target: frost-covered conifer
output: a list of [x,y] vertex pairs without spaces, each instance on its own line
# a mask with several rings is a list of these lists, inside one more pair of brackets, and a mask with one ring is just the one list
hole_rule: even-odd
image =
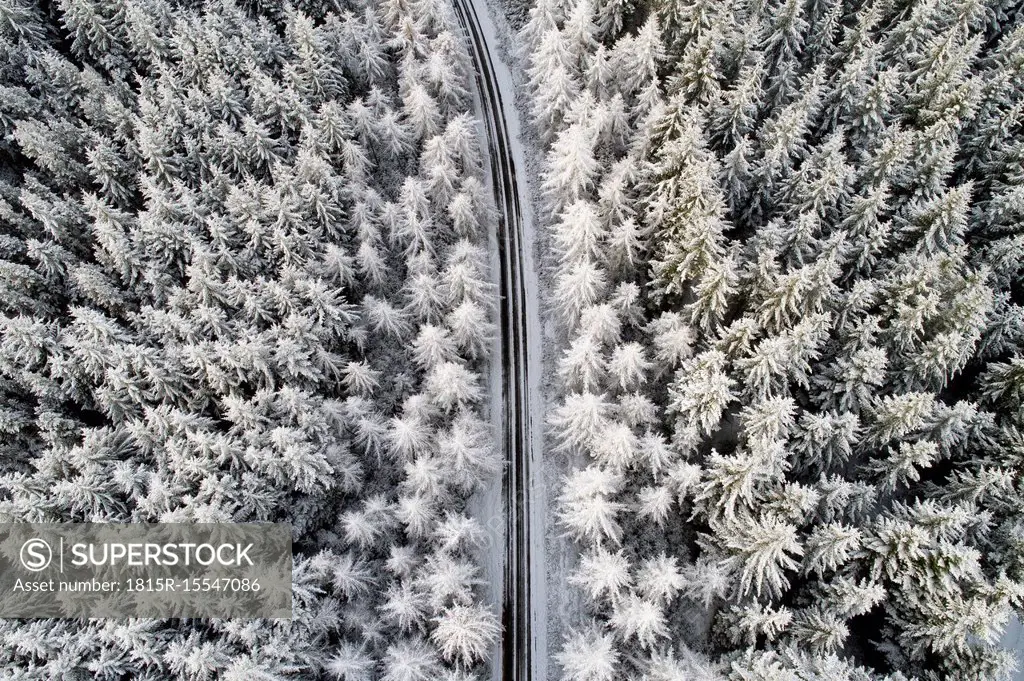
[[[205,8],[132,0],[117,8],[88,0],[74,0],[45,15],[17,6],[3,31],[7,56],[0,80],[13,105],[6,112],[4,212],[2,309],[10,318],[39,323],[5,323],[0,360],[3,425],[28,461],[68,455],[77,465],[36,467],[49,520],[151,521],[271,521],[289,523],[308,557],[295,555],[296,613],[287,641],[275,625],[170,625],[160,621],[118,636],[101,622],[66,637],[64,650],[9,651],[0,665],[15,673],[28,664],[51,676],[85,670],[134,678],[237,678],[327,674],[336,678],[437,678],[445,664],[425,635],[426,617],[398,618],[397,630],[377,615],[388,590],[415,570],[438,518],[461,502],[470,480],[493,468],[490,438],[475,413],[446,414],[417,393],[431,370],[450,361],[475,371],[493,324],[487,257],[476,257],[459,291],[482,310],[447,328],[452,302],[431,258],[466,254],[487,222],[474,131],[468,115],[466,54],[452,16],[436,4],[387,3],[359,8],[311,1],[286,9],[225,3]],[[427,462],[450,433],[464,436],[444,453],[469,463],[461,474],[431,476]],[[452,245],[447,201],[460,191],[472,204],[455,222],[468,244]],[[20,501],[29,489],[9,487],[3,496],[11,517],[44,519]],[[388,571],[388,542],[416,548]],[[45,405],[37,418],[16,405],[33,392]],[[59,623],[45,623],[38,634],[61,630]],[[476,348],[470,329],[487,339]]]
[[621,490],[622,475],[607,469],[591,466],[573,474],[566,482],[565,489],[558,499],[559,515],[561,521],[571,535],[579,539],[587,539],[599,543],[606,540],[616,544],[620,542],[622,529],[617,516],[626,508],[623,503],[614,501],[611,497]]
[[342,382],[350,391],[363,396],[371,396],[375,389],[379,388],[379,372],[373,369],[365,362],[349,362],[342,370],[343,377]]
[[583,556],[579,566],[574,574],[570,576],[570,582],[579,585],[587,591],[592,599],[606,597],[610,600],[615,600],[623,589],[629,586],[631,582],[629,562],[621,552],[611,553],[602,547],[598,547],[594,553]]
[[450,430],[438,435],[438,454],[453,485],[469,490],[485,483],[488,477],[499,471],[501,467],[501,460],[493,445],[489,425],[468,412],[462,412],[455,420]]
[[613,606],[613,612],[609,622],[623,640],[635,639],[642,648],[648,649],[653,647],[658,639],[668,635],[668,630],[665,615],[660,605],[636,595],[630,595]]
[[603,464],[616,469],[630,467],[638,457],[639,453],[640,442],[631,428],[627,424],[612,421],[598,432],[591,450],[591,455]]
[[485,659],[491,647],[498,638],[501,628],[495,615],[482,606],[463,606],[457,605],[443,611],[435,620],[436,627],[431,634],[432,640],[436,642],[445,658],[459,661],[466,666]]
[[560,275],[557,280],[554,304],[562,319],[569,325],[575,324],[583,310],[597,302],[607,286],[607,280],[606,273],[597,265],[591,261],[585,260],[578,263],[569,270]]
[[659,485],[644,488],[638,493],[636,513],[641,519],[651,521],[660,527],[664,525],[675,501],[675,497],[671,488],[666,485]]
[[596,628],[567,634],[563,647],[556,657],[558,663],[562,668],[567,681],[611,681],[615,678],[620,654],[614,648],[611,636]]
[[[410,495],[403,495],[398,498],[397,507],[395,513],[396,517],[403,525],[408,536],[413,539],[422,539],[428,535],[438,519],[438,512],[435,502],[426,494],[415,493]],[[416,485],[415,481],[411,485]]]
[[461,364],[453,362],[447,362],[435,365],[425,379],[425,388],[434,403],[446,412],[451,410],[458,406],[470,405],[480,400],[482,396],[482,391],[479,385],[479,376]]
[[392,645],[388,648],[383,659],[383,673],[381,678],[387,681],[426,681],[436,677],[440,670],[440,661],[432,646],[421,638],[412,638]]
[[564,210],[559,221],[553,228],[553,232],[558,254],[564,264],[570,265],[584,258],[597,259],[601,253],[601,245],[604,229],[600,223],[595,205],[588,201],[577,201]]
[[615,347],[608,362],[608,371],[614,378],[620,390],[625,391],[638,387],[646,382],[646,373],[652,365],[646,358],[646,353],[642,345],[638,343],[629,343]]
[[610,346],[620,341],[622,330],[622,324],[619,313],[611,304],[604,303],[585,307],[580,314],[579,332],[583,335],[587,335],[603,346]]
[[685,584],[684,579],[680,572],[675,558],[662,554],[644,562],[637,574],[637,582],[643,595],[658,602],[670,602]]
[[491,344],[495,331],[495,325],[489,315],[487,307],[474,300],[465,300],[450,312],[445,322],[451,331],[451,336],[459,349],[471,358],[475,359],[488,356]]
[[599,167],[595,155],[596,134],[591,125],[577,121],[562,131],[554,142],[547,166],[543,174],[541,187],[552,210],[559,211],[568,205],[588,196],[593,186],[595,177]]
[[591,391],[599,389],[604,380],[606,369],[606,361],[603,356],[601,345],[590,335],[585,335],[577,338],[565,352],[560,360],[558,369],[560,377],[568,388],[583,391]]
[[446,328],[425,324],[420,329],[416,338],[413,342],[413,357],[421,369],[427,370],[441,363],[452,360],[456,355],[455,344]]
[[385,595],[385,601],[379,609],[384,618],[404,633],[422,629],[427,615],[426,600],[423,595],[413,588],[411,584],[402,582],[389,588]]
[[[521,8],[525,25],[511,40],[522,98],[531,127],[515,144],[537,143],[537,254],[553,326],[544,328],[555,382],[545,420],[565,487],[550,495],[560,527],[582,557],[572,584],[593,601],[556,657],[567,680],[708,678],[1000,679],[1010,662],[996,642],[1011,611],[1021,609],[1021,456],[1024,320],[1021,309],[1020,28],[1014,3],[610,0],[539,0]],[[453,12],[441,0],[192,6],[160,0],[69,0],[38,7],[18,0],[2,6],[0,185],[0,515],[18,521],[284,521],[296,534],[295,617],[287,632],[274,624],[194,623],[15,622],[5,625],[0,667],[16,677],[94,675],[146,679],[294,677],[467,680],[497,633],[479,602],[474,523],[462,513],[466,495],[499,470],[481,412],[483,369],[498,330],[484,235],[493,220],[470,97],[472,65]]]
[[548,421],[552,427],[554,436],[559,443],[559,449],[581,449],[587,447],[596,435],[609,421],[610,405],[603,395],[597,395],[590,393],[581,393],[566,396],[564,403],[556,408],[549,417]]

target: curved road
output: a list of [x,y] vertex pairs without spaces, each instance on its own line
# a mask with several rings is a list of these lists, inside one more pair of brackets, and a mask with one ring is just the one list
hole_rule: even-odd
[[545,608],[546,603],[543,517],[545,501],[541,481],[540,434],[534,427],[534,418],[540,424],[540,385],[541,357],[538,293],[532,254],[532,218],[526,194],[525,158],[519,143],[518,115],[513,105],[512,77],[506,64],[491,56],[498,54],[495,35],[484,0],[453,0],[457,17],[469,40],[470,53],[473,60],[481,116],[484,122],[493,191],[498,213],[498,236],[500,271],[503,393],[502,398],[502,441],[506,464],[502,487],[506,511],[505,554],[503,574],[503,633],[500,678],[506,681],[544,681],[547,672]]

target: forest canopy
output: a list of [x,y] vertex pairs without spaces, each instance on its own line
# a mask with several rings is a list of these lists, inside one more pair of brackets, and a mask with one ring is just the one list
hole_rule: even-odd
[[0,622],[0,663],[6,678],[29,679],[276,680],[298,678],[466,679],[488,655],[501,627],[479,596],[478,522],[464,513],[464,499],[501,466],[482,407],[481,371],[492,344],[494,295],[482,240],[489,218],[468,88],[468,55],[446,2],[270,3],[63,0],[54,3],[0,2],[0,272],[0,517],[6,522],[290,522],[295,546],[293,620],[53,620]]
[[[568,582],[583,610],[553,640],[553,665],[565,681],[802,680],[927,681],[1007,679],[1017,661],[999,642],[1008,621],[1024,611],[1024,14],[1014,0],[537,0],[523,9],[510,40],[530,156],[537,181],[517,198],[535,201],[549,375],[543,456],[566,472],[550,496]],[[293,620],[0,620],[0,670],[10,679],[458,681],[484,677],[503,632],[480,558],[495,548],[468,500],[501,477],[505,456],[494,434],[499,302],[489,237],[497,227],[476,107],[472,62],[450,0],[56,0],[0,0],[0,522],[287,522],[293,529]]]
[[556,503],[561,525],[583,554],[570,580],[588,603],[588,617],[566,636],[558,661],[565,679],[997,679],[1013,670],[1014,654],[998,645],[1005,623],[1024,606],[1022,439],[1024,404],[1021,165],[1024,34],[1018,2],[959,0],[828,2],[792,0],[537,0],[524,17],[517,47],[528,76],[534,128],[545,150],[541,189],[550,310],[559,319],[558,393],[548,415],[550,451],[565,456],[570,470]]

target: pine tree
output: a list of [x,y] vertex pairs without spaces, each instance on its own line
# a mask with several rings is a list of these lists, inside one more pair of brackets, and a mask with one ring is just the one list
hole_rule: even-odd
[[623,345],[617,346],[613,352],[608,364],[609,373],[614,377],[620,390],[625,391],[638,387],[647,381],[645,373],[653,366],[646,358],[643,346],[638,343],[630,343]]
[[578,585],[585,589],[593,600],[604,597],[611,601],[615,601],[623,590],[631,585],[630,565],[628,559],[624,557],[621,550],[613,554],[602,547],[597,547],[593,553],[584,555],[577,570],[570,576],[570,583]]
[[425,380],[425,388],[434,403],[447,413],[456,407],[474,403],[482,399],[482,391],[479,385],[479,377],[464,366],[453,362],[445,362],[434,367],[427,376]]
[[738,606],[731,606],[727,619],[729,626],[728,636],[735,642],[746,644],[749,648],[753,648],[759,638],[763,637],[767,642],[773,642],[779,639],[781,634],[789,628],[793,620],[793,612],[783,605],[775,609],[756,602],[748,605]]
[[569,126],[559,133],[553,144],[548,164],[542,175],[541,187],[548,205],[555,211],[561,211],[572,203],[589,196],[594,184],[596,174],[599,166],[595,156],[596,135],[594,129],[586,124],[577,122]]
[[591,466],[573,474],[567,482],[563,492],[558,499],[559,518],[571,535],[579,539],[585,539],[595,542],[609,541],[616,544],[620,542],[622,529],[617,519],[618,514],[624,509],[624,504],[611,500],[610,496],[618,492],[622,483],[621,475],[608,470]]
[[792,555],[799,556],[804,554],[796,533],[796,528],[775,518],[768,518],[763,521],[749,520],[742,526],[724,529],[722,543],[735,553],[727,560],[740,574],[738,589],[741,596],[750,593],[760,596],[763,592],[768,596],[780,594],[790,583],[784,572],[800,567]]
[[588,259],[577,263],[572,269],[561,274],[558,278],[556,285],[556,296],[554,304],[562,320],[569,326],[574,326],[584,309],[596,303],[607,286],[607,277],[605,271]]
[[589,393],[567,394],[563,404],[556,408],[548,418],[548,422],[552,427],[554,436],[558,442],[557,449],[570,450],[574,449],[581,450],[590,446],[591,438],[609,422],[610,405],[603,395]]
[[669,413],[675,414],[680,418],[692,423],[705,434],[712,432],[717,426],[727,405],[736,399],[732,392],[733,380],[724,371],[725,357],[718,351],[708,351],[684,363],[677,373],[676,381],[670,389]]
[[431,639],[437,643],[444,657],[449,660],[456,660],[465,665],[470,665],[485,658],[500,634],[501,628],[495,615],[481,606],[454,606],[445,610],[435,619],[436,627],[431,634]]
[[602,253],[601,246],[605,232],[599,220],[596,207],[592,202],[580,200],[570,205],[563,211],[560,221],[553,227],[553,235],[562,265],[571,265],[583,259],[597,260]]
[[660,554],[659,556],[646,560],[640,568],[637,575],[637,582],[643,595],[659,603],[669,603],[683,587],[684,579],[677,566],[676,557]]
[[439,457],[445,466],[451,483],[468,491],[484,483],[501,469],[502,461],[492,445],[490,427],[470,413],[462,412],[455,420],[450,430],[440,435],[437,444]]
[[639,456],[640,442],[631,428],[626,424],[612,421],[597,433],[591,454],[596,460],[613,469],[619,469],[631,467],[636,461]]
[[374,661],[353,644],[347,641],[342,643],[338,651],[328,662],[327,672],[340,681],[368,681],[371,677]]
[[557,654],[556,659],[568,681],[611,681],[615,677],[619,656],[613,645],[611,637],[597,628],[567,634],[561,651]]
[[607,347],[617,343],[621,340],[622,326],[619,314],[611,304],[602,303],[585,307],[581,312],[580,317],[579,330],[581,334],[589,337],[602,346]]
[[614,605],[610,621],[617,633],[625,640],[635,638],[641,647],[648,649],[654,646],[657,639],[669,635],[664,614],[660,605],[642,598],[636,595],[631,595]]
[[392,645],[388,648],[384,657],[382,678],[386,681],[426,681],[433,678],[439,672],[440,664],[432,647],[420,638],[412,638]]
[[460,350],[467,356],[474,359],[487,357],[495,330],[494,325],[489,316],[487,308],[475,300],[465,300],[451,311],[446,318],[446,323],[451,332],[452,339]]
[[591,52],[596,48],[598,43],[595,36],[597,31],[597,27],[594,22],[594,7],[590,0],[578,0],[571,5],[563,23],[562,32],[566,42],[567,49],[572,58],[572,64],[580,73],[584,70],[586,62]]
[[519,42],[523,47],[522,55],[528,55],[535,51],[543,37],[552,32],[556,32],[560,23],[564,18],[562,2],[558,0],[541,0],[530,8],[528,13],[529,19],[518,35]]

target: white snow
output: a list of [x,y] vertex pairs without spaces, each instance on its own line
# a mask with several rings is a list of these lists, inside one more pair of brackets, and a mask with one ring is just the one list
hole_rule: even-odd
[[[482,524],[487,535],[478,559],[482,570],[482,578],[485,582],[485,602],[496,612],[500,613],[503,605],[506,528],[506,514],[503,501],[503,472],[498,470],[485,489],[471,497],[467,505],[467,512]],[[488,389],[487,412],[496,446],[502,442],[503,377],[502,360],[504,340],[499,332],[492,343],[489,367],[485,378]],[[495,286],[499,286],[501,269],[496,220],[488,220],[488,249],[490,256],[489,264],[491,279]],[[500,681],[502,671],[500,663],[502,647],[500,638],[493,648],[491,671],[491,681]],[[486,139],[480,114],[481,108],[478,92],[474,91],[474,110],[477,115],[478,136],[482,143]],[[484,183],[488,196],[494,196],[491,174],[484,172]],[[480,144],[485,156],[489,155],[486,144]],[[484,167],[488,165],[486,157]]]
[[[533,639],[533,667],[530,674],[531,681],[546,681],[552,652],[548,650],[547,538],[550,525],[547,500],[550,477],[543,458],[544,394],[542,389],[543,361],[540,284],[535,253],[537,234],[532,203],[532,183],[528,170],[533,164],[528,164],[519,113],[516,107],[516,86],[506,53],[499,49],[509,32],[500,15],[496,18],[483,0],[472,0],[483,38],[487,46],[500,95],[519,192],[523,241],[530,246],[521,254],[526,330],[527,398],[529,406],[530,510],[531,568],[528,575],[532,597],[531,628]],[[500,600],[503,588],[501,569],[504,558],[504,516],[501,507],[501,490],[499,479],[479,500],[483,513],[478,516],[488,529],[493,549],[485,562],[490,580],[489,595]],[[499,339],[491,369],[491,419],[498,434],[501,426],[501,375]],[[500,268],[496,234],[491,226],[492,275],[497,278]],[[492,670],[492,679],[500,679],[501,669],[496,664]],[[477,98],[476,111],[481,111]],[[487,182],[490,189],[491,179],[488,175]]]

